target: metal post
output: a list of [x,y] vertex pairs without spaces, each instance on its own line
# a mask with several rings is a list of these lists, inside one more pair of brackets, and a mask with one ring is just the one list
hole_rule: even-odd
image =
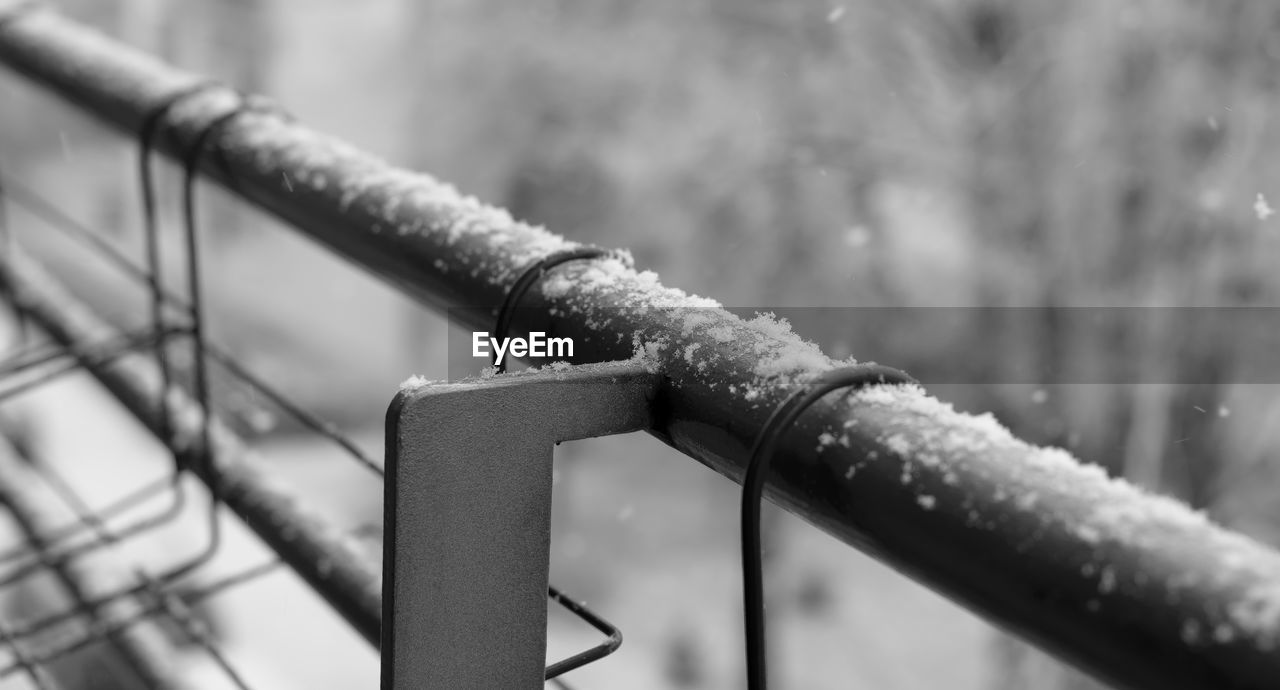
[[562,441],[648,429],[651,425],[650,407],[660,379],[635,363],[623,362],[506,375],[463,383],[426,385],[405,389],[393,400],[387,415],[387,467],[385,498],[383,688],[387,690],[422,688],[540,688],[544,683],[553,446]]

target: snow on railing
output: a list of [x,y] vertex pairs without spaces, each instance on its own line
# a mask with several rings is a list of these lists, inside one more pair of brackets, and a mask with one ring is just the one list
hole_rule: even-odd
[[[1055,449],[1038,448],[1016,439],[991,417],[962,414],[915,387],[887,387],[827,398],[811,407],[782,442],[766,492],[772,499],[829,533],[899,569],[995,622],[1105,680],[1127,687],[1265,688],[1280,678],[1280,554],[1255,541],[1224,529],[1175,501],[1151,495]],[[427,305],[440,308],[499,303],[528,265],[575,244],[468,197],[428,175],[398,170],[356,149],[271,112],[245,112],[221,130],[218,159],[202,162],[201,172]],[[651,434],[735,481],[742,481],[749,446],[771,412],[796,383],[838,364],[769,315],[743,321],[711,301],[663,286],[652,272],[637,272],[623,252],[606,259],[568,264],[526,296],[513,330],[524,333],[549,323],[578,344],[577,362],[640,358],[664,377],[659,401],[660,423]],[[202,81],[49,13],[33,10],[0,25],[0,62],[133,137],[160,103]],[[157,149],[179,159],[210,125],[239,103],[230,90],[207,89],[178,104]],[[306,576],[374,643],[380,614],[373,597],[330,590],[358,585],[368,572],[344,558],[349,578]],[[276,520],[253,524],[258,531],[290,529],[312,548],[327,548],[321,531]],[[464,325],[487,330],[489,314],[473,309]]]

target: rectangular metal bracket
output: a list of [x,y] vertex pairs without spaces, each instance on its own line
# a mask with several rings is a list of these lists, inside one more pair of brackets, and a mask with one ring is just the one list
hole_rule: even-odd
[[436,383],[403,389],[392,402],[387,414],[382,646],[382,689],[430,688],[540,688],[544,684],[553,448],[558,442],[647,429],[651,426],[651,406],[661,377],[630,361],[514,373],[456,383]]

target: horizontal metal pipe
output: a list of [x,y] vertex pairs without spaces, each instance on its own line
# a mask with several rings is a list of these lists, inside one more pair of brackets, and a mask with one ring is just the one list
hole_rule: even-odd
[[[220,496],[227,507],[235,514],[372,644],[378,645],[381,622],[381,574],[373,563],[361,557],[346,537],[330,528],[324,520],[305,511],[289,492],[275,487],[252,467],[258,463],[233,432],[215,416],[211,429],[211,452],[219,477]],[[8,293],[20,310],[59,343],[77,352],[118,338],[120,333],[100,320],[30,258],[9,255],[0,260],[0,292]],[[81,363],[143,424],[160,438],[164,432],[159,401],[162,379],[154,361],[140,354],[127,353],[111,360],[84,358]],[[199,406],[182,390],[173,386],[168,393],[174,420],[174,450],[182,456],[198,457],[201,416]],[[203,481],[209,480],[202,463],[188,463]]]
[[[1280,673],[1280,555],[1259,543],[1217,527],[1179,504],[1140,491],[1057,450],[1036,448],[1013,437],[991,419],[960,414],[916,388],[881,388],[827,398],[814,405],[782,440],[766,495],[831,534],[875,556],[1038,645],[1116,685],[1140,688],[1270,688]],[[341,142],[269,113],[246,113],[224,131],[221,156],[204,162],[202,170],[223,185],[430,306],[498,305],[526,267],[570,243],[469,199],[429,176],[398,170]],[[623,258],[566,264],[525,297],[516,332],[538,328],[576,339],[579,361],[604,361],[641,355],[665,377],[657,437],[737,482],[742,480],[750,442],[793,384],[835,363],[770,319],[745,321],[633,270]],[[166,96],[199,80],[48,13],[35,12],[0,27],[0,61],[131,136]],[[173,127],[161,148],[177,156],[232,103],[226,93],[210,92],[175,109]],[[480,308],[460,317],[466,326],[488,330],[493,311]]]

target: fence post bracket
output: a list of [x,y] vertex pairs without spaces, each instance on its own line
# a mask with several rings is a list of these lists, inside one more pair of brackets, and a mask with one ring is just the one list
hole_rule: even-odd
[[648,429],[652,422],[651,408],[661,377],[630,361],[542,369],[454,383],[433,383],[403,388],[393,401],[387,414],[382,656],[382,688],[541,688],[544,682],[553,448],[558,442]]

